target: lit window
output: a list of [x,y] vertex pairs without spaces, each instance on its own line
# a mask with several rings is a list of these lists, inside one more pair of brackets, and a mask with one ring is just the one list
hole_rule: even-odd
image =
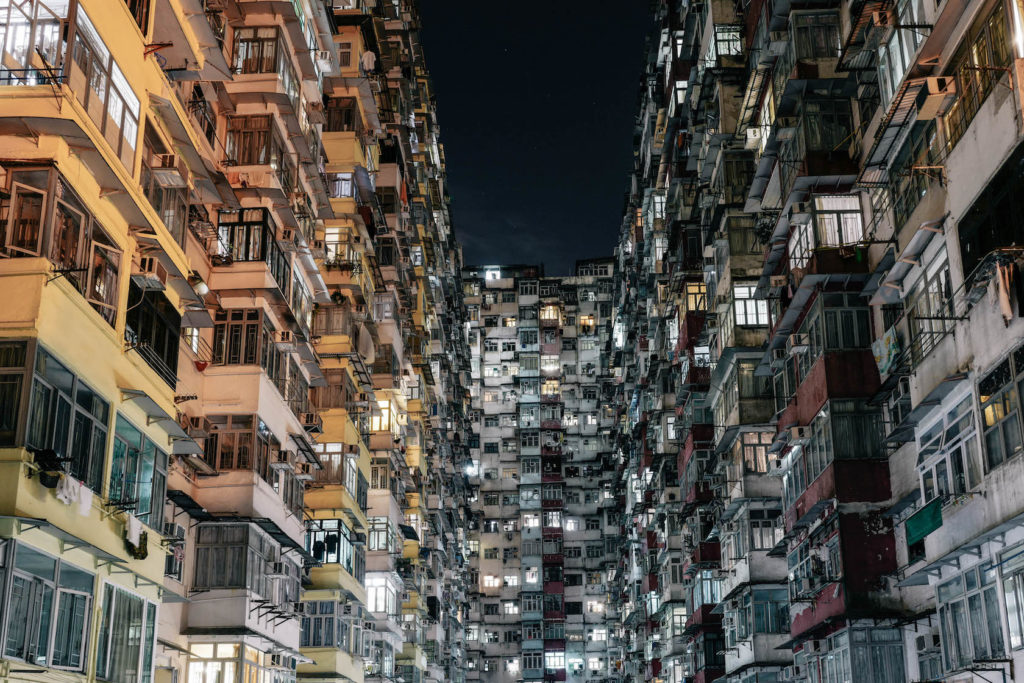
[[769,322],[769,317],[767,301],[763,299],[757,299],[754,294],[756,287],[752,285],[734,285],[734,308],[736,325],[743,326],[767,326]]
[[501,583],[499,577],[494,575],[485,575],[484,577],[483,584],[485,588],[496,588],[500,587]]

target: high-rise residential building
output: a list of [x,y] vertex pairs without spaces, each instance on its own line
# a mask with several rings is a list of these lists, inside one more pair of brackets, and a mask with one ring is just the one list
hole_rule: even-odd
[[1024,7],[1016,0],[973,2],[708,3],[656,0],[640,86],[633,166],[614,254],[577,262],[572,275],[548,276],[541,265],[464,266],[449,212],[446,166],[415,0],[83,1],[27,4],[2,9],[0,87],[0,680],[126,683],[405,683],[550,681],[699,683],[1013,681],[1024,664],[1024,502],[1017,496],[1024,450],[1024,255],[1017,203],[1024,194]]
[[572,277],[545,277],[541,266],[501,265],[466,268],[462,273],[468,323],[467,335],[472,358],[472,432],[470,447],[471,520],[468,533],[471,603],[466,638],[468,680],[493,681],[604,680],[609,674],[609,616],[615,608],[607,598],[607,573],[617,550],[618,520],[611,513],[611,429],[617,413],[603,398],[606,391],[614,261],[610,258],[578,261]]
[[5,7],[0,83],[0,350],[0,679],[220,683],[248,681],[459,681],[463,679],[465,443],[468,437],[468,357],[461,304],[461,255],[448,214],[444,159],[414,2],[220,0],[199,3],[88,1]]
[[946,681],[1017,680],[1021,660],[1022,503],[1015,494],[1023,439],[1020,419],[1021,239],[1014,208],[1022,181],[1021,88],[1024,30],[1020,3],[688,3],[659,1],[641,90],[632,181],[617,251],[617,299],[611,357],[619,413],[617,493],[625,534],[611,594],[622,607],[616,637],[624,652],[618,674],[634,681]]

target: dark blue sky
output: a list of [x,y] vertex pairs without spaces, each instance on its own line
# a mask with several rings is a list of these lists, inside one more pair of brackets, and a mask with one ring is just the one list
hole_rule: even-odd
[[456,233],[463,245],[466,264],[543,262],[549,275],[569,274],[575,259],[611,255],[622,216],[623,198],[632,161],[632,134],[646,35],[651,23],[647,0],[550,0],[538,3],[509,3],[492,0],[420,0],[425,56],[433,80],[446,159]]

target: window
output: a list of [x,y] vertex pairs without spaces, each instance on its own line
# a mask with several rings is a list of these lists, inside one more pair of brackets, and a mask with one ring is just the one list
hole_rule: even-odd
[[774,436],[771,432],[744,432],[741,439],[743,460],[748,471],[764,473],[769,471],[769,464],[768,448],[772,444]]
[[46,555],[22,543],[4,542],[0,544],[0,579],[10,576],[10,591],[4,612],[8,633],[4,645],[4,656],[18,659],[40,666],[83,672],[90,623],[94,575]]
[[10,257],[33,256],[47,256],[56,268],[66,272],[66,280],[76,288],[112,327],[115,322],[120,292],[119,286],[120,250],[78,198],[68,182],[55,169],[8,169],[9,197],[0,201],[0,215],[6,215],[0,222],[0,246]]
[[504,586],[509,587],[514,587],[519,585],[519,574],[508,574],[504,576]]
[[152,679],[153,656],[157,606],[131,593],[108,583],[104,585],[104,591],[101,623],[97,648],[96,665],[96,678],[113,683],[150,683]]
[[206,417],[214,428],[205,441],[205,459],[212,466],[219,470],[253,470],[269,483],[276,477],[276,472],[269,467],[274,455],[279,451],[279,444],[262,420],[253,415],[211,415]]
[[750,541],[752,550],[770,550],[781,540],[783,530],[777,523],[781,510],[773,510],[755,509],[749,512]]
[[951,150],[963,136],[974,117],[1003,76],[1003,69],[1011,63],[1010,40],[1007,30],[1005,11],[1002,4],[998,4],[990,14],[979,19],[970,29],[949,68],[956,80],[955,88],[956,98],[943,118],[944,127],[947,132],[947,150]]
[[591,531],[600,530],[601,526],[601,519],[598,517],[590,517],[586,519],[586,530]]
[[1024,347],[1023,345],[980,380],[978,389],[982,421],[983,437],[986,453],[986,469],[991,470],[1022,451],[1023,446],[1022,441],[1020,410],[1020,387],[1024,379]]
[[505,615],[515,615],[519,614],[519,606],[517,602],[513,601],[502,601],[502,613]]
[[362,583],[365,570],[365,558],[363,546],[353,544],[354,534],[344,520],[319,519],[321,520],[306,520],[305,548],[318,562],[341,565],[345,570]]
[[545,651],[545,669],[565,669],[565,655],[564,651]]
[[1002,577],[1003,592],[1007,615],[1009,631],[1010,647],[1015,650],[1024,647],[1024,548],[1018,545],[1006,550],[1002,553],[1000,566]]
[[523,668],[527,670],[539,670],[543,668],[544,654],[542,651],[531,652],[533,651],[524,651],[522,656],[523,662]]
[[181,329],[181,316],[161,291],[143,291],[134,281],[130,285],[126,318],[125,338],[134,350],[173,388],[177,385],[177,367]]
[[305,607],[305,615],[301,621],[301,647],[324,648],[339,649],[346,652],[354,652],[349,619],[341,615],[344,605],[333,601],[309,601],[304,603]]
[[254,27],[236,28],[235,33],[234,49],[235,59],[234,68],[237,73],[249,74],[262,73],[276,73],[278,66],[278,56],[279,44],[277,27]]
[[531,475],[540,473],[540,458],[524,458],[521,462],[521,471],[523,475]]
[[142,521],[158,531],[162,528],[167,474],[167,453],[156,447],[155,443],[120,415],[117,416],[108,496],[111,503],[131,511]]
[[755,298],[756,285],[733,285],[735,322],[739,326],[767,326],[769,322],[767,300]]
[[284,146],[273,122],[273,117],[269,115],[251,115],[249,116],[232,116],[227,118],[227,136],[225,144],[225,152],[228,164],[237,166],[260,165],[268,165],[276,169],[281,165],[284,152]]
[[819,246],[832,247],[859,243],[863,238],[863,221],[859,199],[856,195],[828,195],[814,197],[816,235]]
[[0,32],[0,36],[6,33],[7,43],[5,47],[0,37],[0,46],[4,48],[5,66],[2,80],[5,85],[36,85],[50,82],[46,74],[36,68],[39,64],[38,55],[42,57],[48,65],[58,65],[63,63],[65,44],[62,38],[62,25],[67,18],[68,5],[46,4],[39,2],[28,2],[15,7],[6,6],[0,13],[0,24],[5,30]]
[[[36,449],[52,449],[59,458],[70,458],[66,463],[67,471],[98,493],[102,493],[102,489],[110,412],[110,405],[87,386],[66,367],[39,344],[36,350],[27,428],[26,445]],[[24,344],[10,348],[7,363],[25,364],[26,348]],[[17,415],[17,404],[13,409],[3,408],[0,412],[7,412],[14,419]]]
[[981,469],[978,439],[973,410],[972,401],[969,397],[961,400],[936,423],[922,433],[918,441],[918,460],[923,500],[926,504],[935,498],[967,493],[981,482]]
[[1003,658],[1006,653],[1001,624],[997,593],[996,570],[989,561],[937,586],[936,599],[941,627],[944,661],[947,670],[969,667],[974,661]]
[[534,612],[541,611],[543,603],[543,598],[544,594],[540,593],[523,593],[521,597],[522,599],[522,612]]
[[492,575],[485,575],[483,578],[483,586],[486,588],[499,588],[501,585],[501,581],[498,576]]
[[[83,8],[79,5],[75,20],[77,29],[68,72],[68,78],[71,89],[128,171],[133,174],[141,106],[138,98],[128,85],[127,80]],[[57,64],[61,61],[56,59],[50,63]]]
[[398,592],[396,588],[387,578],[380,576],[368,576],[366,580],[367,596],[367,608],[371,613],[384,614],[394,617],[398,615],[399,611]]

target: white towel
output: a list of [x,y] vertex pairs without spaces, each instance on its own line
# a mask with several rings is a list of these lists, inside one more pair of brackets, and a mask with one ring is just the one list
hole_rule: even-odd
[[142,523],[133,515],[129,514],[128,517],[126,527],[127,539],[134,547],[139,545],[142,531]]
[[79,490],[78,481],[69,475],[65,474],[61,476],[56,489],[56,498],[67,505],[70,505],[78,500]]
[[87,486],[80,482],[79,484],[78,501],[78,511],[81,516],[88,516],[91,514],[93,494],[92,490]]

